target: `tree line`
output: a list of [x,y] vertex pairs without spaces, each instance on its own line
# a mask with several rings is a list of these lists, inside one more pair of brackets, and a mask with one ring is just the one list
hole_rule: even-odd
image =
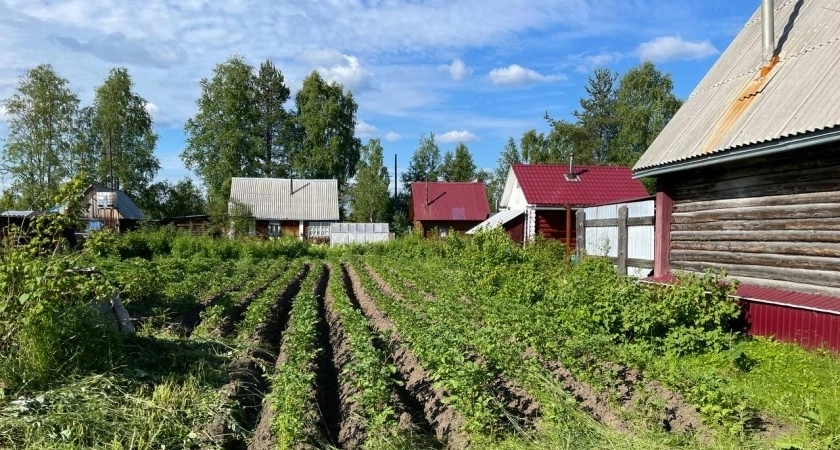
[[61,182],[78,175],[113,189],[120,189],[131,195],[151,218],[207,212],[216,217],[226,216],[231,177],[336,178],[348,219],[363,222],[389,221],[399,227],[407,224],[408,192],[413,181],[480,181],[487,184],[491,209],[495,210],[511,163],[566,163],[571,156],[580,164],[633,165],[682,104],[674,94],[670,75],[661,73],[651,62],[645,62],[620,76],[609,69],[597,69],[590,77],[579,108],[571,113],[573,120],[557,120],[545,113],[549,130],[545,134],[529,129],[517,140],[510,136],[492,173],[478,169],[465,142],[458,143],[453,151],[441,152],[433,133],[421,136],[407,168],[400,177],[403,189],[395,198],[390,198],[390,178],[380,140],[372,139],[363,146],[355,134],[357,104],[352,94],[339,84],[326,82],[315,70],[305,78],[299,91],[293,97],[281,71],[269,59],[254,68],[240,56],[235,56],[215,66],[211,76],[198,82],[202,93],[196,101],[197,113],[185,122],[186,145],[180,157],[202,182],[204,192],[188,178],[178,182],[152,182],[161,166],[154,154],[157,139],[146,101],[134,91],[131,77],[126,68],[114,68],[95,92],[93,104],[82,108],[68,81],[58,76],[50,65],[39,65],[22,76],[16,92],[2,103],[9,118],[9,134],[3,146],[2,166],[12,179],[12,189],[5,190],[0,208],[46,208]]

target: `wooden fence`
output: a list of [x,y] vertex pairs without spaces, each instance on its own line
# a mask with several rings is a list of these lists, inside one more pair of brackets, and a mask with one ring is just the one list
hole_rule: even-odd
[[633,202],[592,207],[578,210],[576,228],[577,234],[577,256],[579,260],[586,256],[607,257],[613,262],[619,274],[630,275],[640,278],[647,277],[653,268],[654,248],[654,199]]

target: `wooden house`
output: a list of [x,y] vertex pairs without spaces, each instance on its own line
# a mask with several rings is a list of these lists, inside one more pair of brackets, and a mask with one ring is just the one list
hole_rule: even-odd
[[452,233],[463,234],[489,217],[489,207],[485,185],[480,182],[413,182],[411,188],[409,207],[409,220],[412,224],[415,231],[426,237],[445,237]]
[[500,204],[500,211],[470,232],[501,225],[515,242],[531,241],[538,235],[548,239],[562,240],[570,249],[576,247],[574,211],[584,207],[646,197],[647,192],[641,182],[633,179],[631,170],[625,167],[603,166],[580,166],[548,164],[514,164],[509,170]]
[[742,282],[737,295],[744,299],[752,331],[813,346],[825,344],[840,350],[840,129],[840,63],[840,14],[828,14],[830,2],[765,0],[633,169],[636,177],[657,177],[656,211],[655,280],[666,281],[673,271],[699,272],[708,269],[726,269],[728,275]]
[[[110,229],[117,232],[126,231],[136,227],[144,217],[143,213],[133,200],[123,191],[110,189],[102,185],[92,184],[83,192],[81,219],[84,225],[84,229],[79,231],[87,232],[102,229]],[[63,212],[67,205],[61,205],[51,210]]]
[[339,221],[339,204],[337,180],[311,179],[245,178],[232,178],[229,208],[231,215],[241,214],[240,208],[244,208],[253,220],[253,231],[256,235],[269,237],[290,236],[311,240],[329,240],[331,223]]

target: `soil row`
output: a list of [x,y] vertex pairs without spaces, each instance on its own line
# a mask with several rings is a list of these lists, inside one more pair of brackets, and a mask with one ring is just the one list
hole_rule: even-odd
[[265,283],[243,297],[236,304],[224,311],[223,316],[218,324],[211,333],[224,337],[227,337],[230,333],[234,331],[236,324],[241,321],[245,312],[250,304],[270,286],[284,274],[289,267],[288,265],[282,269],[268,279]]
[[390,318],[382,312],[364,289],[358,276],[350,266],[343,266],[342,270],[348,293],[357,304],[368,320],[373,330],[387,337],[387,346],[403,382],[403,386],[417,408],[422,410],[422,416],[437,438],[450,448],[457,449],[469,447],[469,438],[461,431],[464,421],[460,413],[445,402],[446,394],[443,390],[435,388],[429,373],[423,368],[415,354],[404,344],[404,340]]
[[293,300],[300,290],[302,280],[311,268],[306,264],[273,303],[267,315],[256,328],[254,334],[250,339],[245,354],[231,363],[228,370],[227,382],[221,389],[223,403],[233,409],[232,413],[233,423],[228,417],[220,416],[204,429],[203,435],[208,445],[225,449],[246,449],[245,437],[250,430],[254,430],[262,409],[263,399],[268,389],[268,385],[264,376],[266,367],[271,367],[277,358],[281,337],[288,321],[288,315]]
[[[518,428],[534,428],[537,421],[541,416],[541,408],[538,402],[524,389],[512,380],[502,375],[502,371],[490,364],[484,358],[474,351],[468,351],[465,356],[469,361],[486,368],[492,377],[487,388],[505,410],[505,416],[500,419],[504,422],[497,424],[504,428],[512,425]],[[411,303],[391,286],[379,273],[368,265],[364,265],[364,269],[376,283],[380,290],[409,308],[417,312]],[[436,300],[431,294],[425,293],[427,300]]]
[[[646,403],[650,405],[655,403],[658,408],[655,419],[661,428],[670,432],[685,432],[706,431],[697,408],[685,401],[679,394],[675,393],[656,381],[644,379],[639,371],[614,363],[606,363],[603,369],[614,372],[618,378],[613,399],[617,400],[620,407],[626,410],[636,409]],[[536,357],[544,368],[548,370],[561,385],[565,391],[578,401],[580,407],[598,421],[618,431],[628,431],[633,425],[614,411],[608,393],[597,391],[586,383],[576,380],[570,371],[559,362],[546,360],[536,354],[535,349],[527,349],[525,356]],[[364,266],[381,288],[395,298],[404,301],[400,295],[372,268]],[[429,300],[436,301],[435,296],[423,290],[423,295]],[[530,404],[518,397],[519,404],[526,408]],[[507,393],[503,391],[502,398],[510,398]],[[647,397],[653,397],[653,402]]]

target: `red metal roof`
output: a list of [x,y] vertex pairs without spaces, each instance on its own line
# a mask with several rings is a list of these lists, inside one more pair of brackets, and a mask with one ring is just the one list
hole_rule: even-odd
[[[757,286],[741,283],[738,287],[735,296],[747,301],[817,311],[840,315],[840,298],[815,294],[811,294]],[[676,276],[669,274],[661,276],[647,278],[643,280],[648,282],[670,284],[677,282]]]
[[590,206],[650,196],[641,182],[632,178],[631,168],[612,166],[577,166],[573,168],[580,181],[567,181],[568,165],[518,164],[512,166],[515,175],[524,193],[527,203],[535,205],[559,205]]
[[[489,215],[489,208],[485,184],[478,182],[414,182],[411,186],[411,197],[413,212],[413,220],[456,221],[484,221]],[[425,204],[428,197],[428,206]]]

